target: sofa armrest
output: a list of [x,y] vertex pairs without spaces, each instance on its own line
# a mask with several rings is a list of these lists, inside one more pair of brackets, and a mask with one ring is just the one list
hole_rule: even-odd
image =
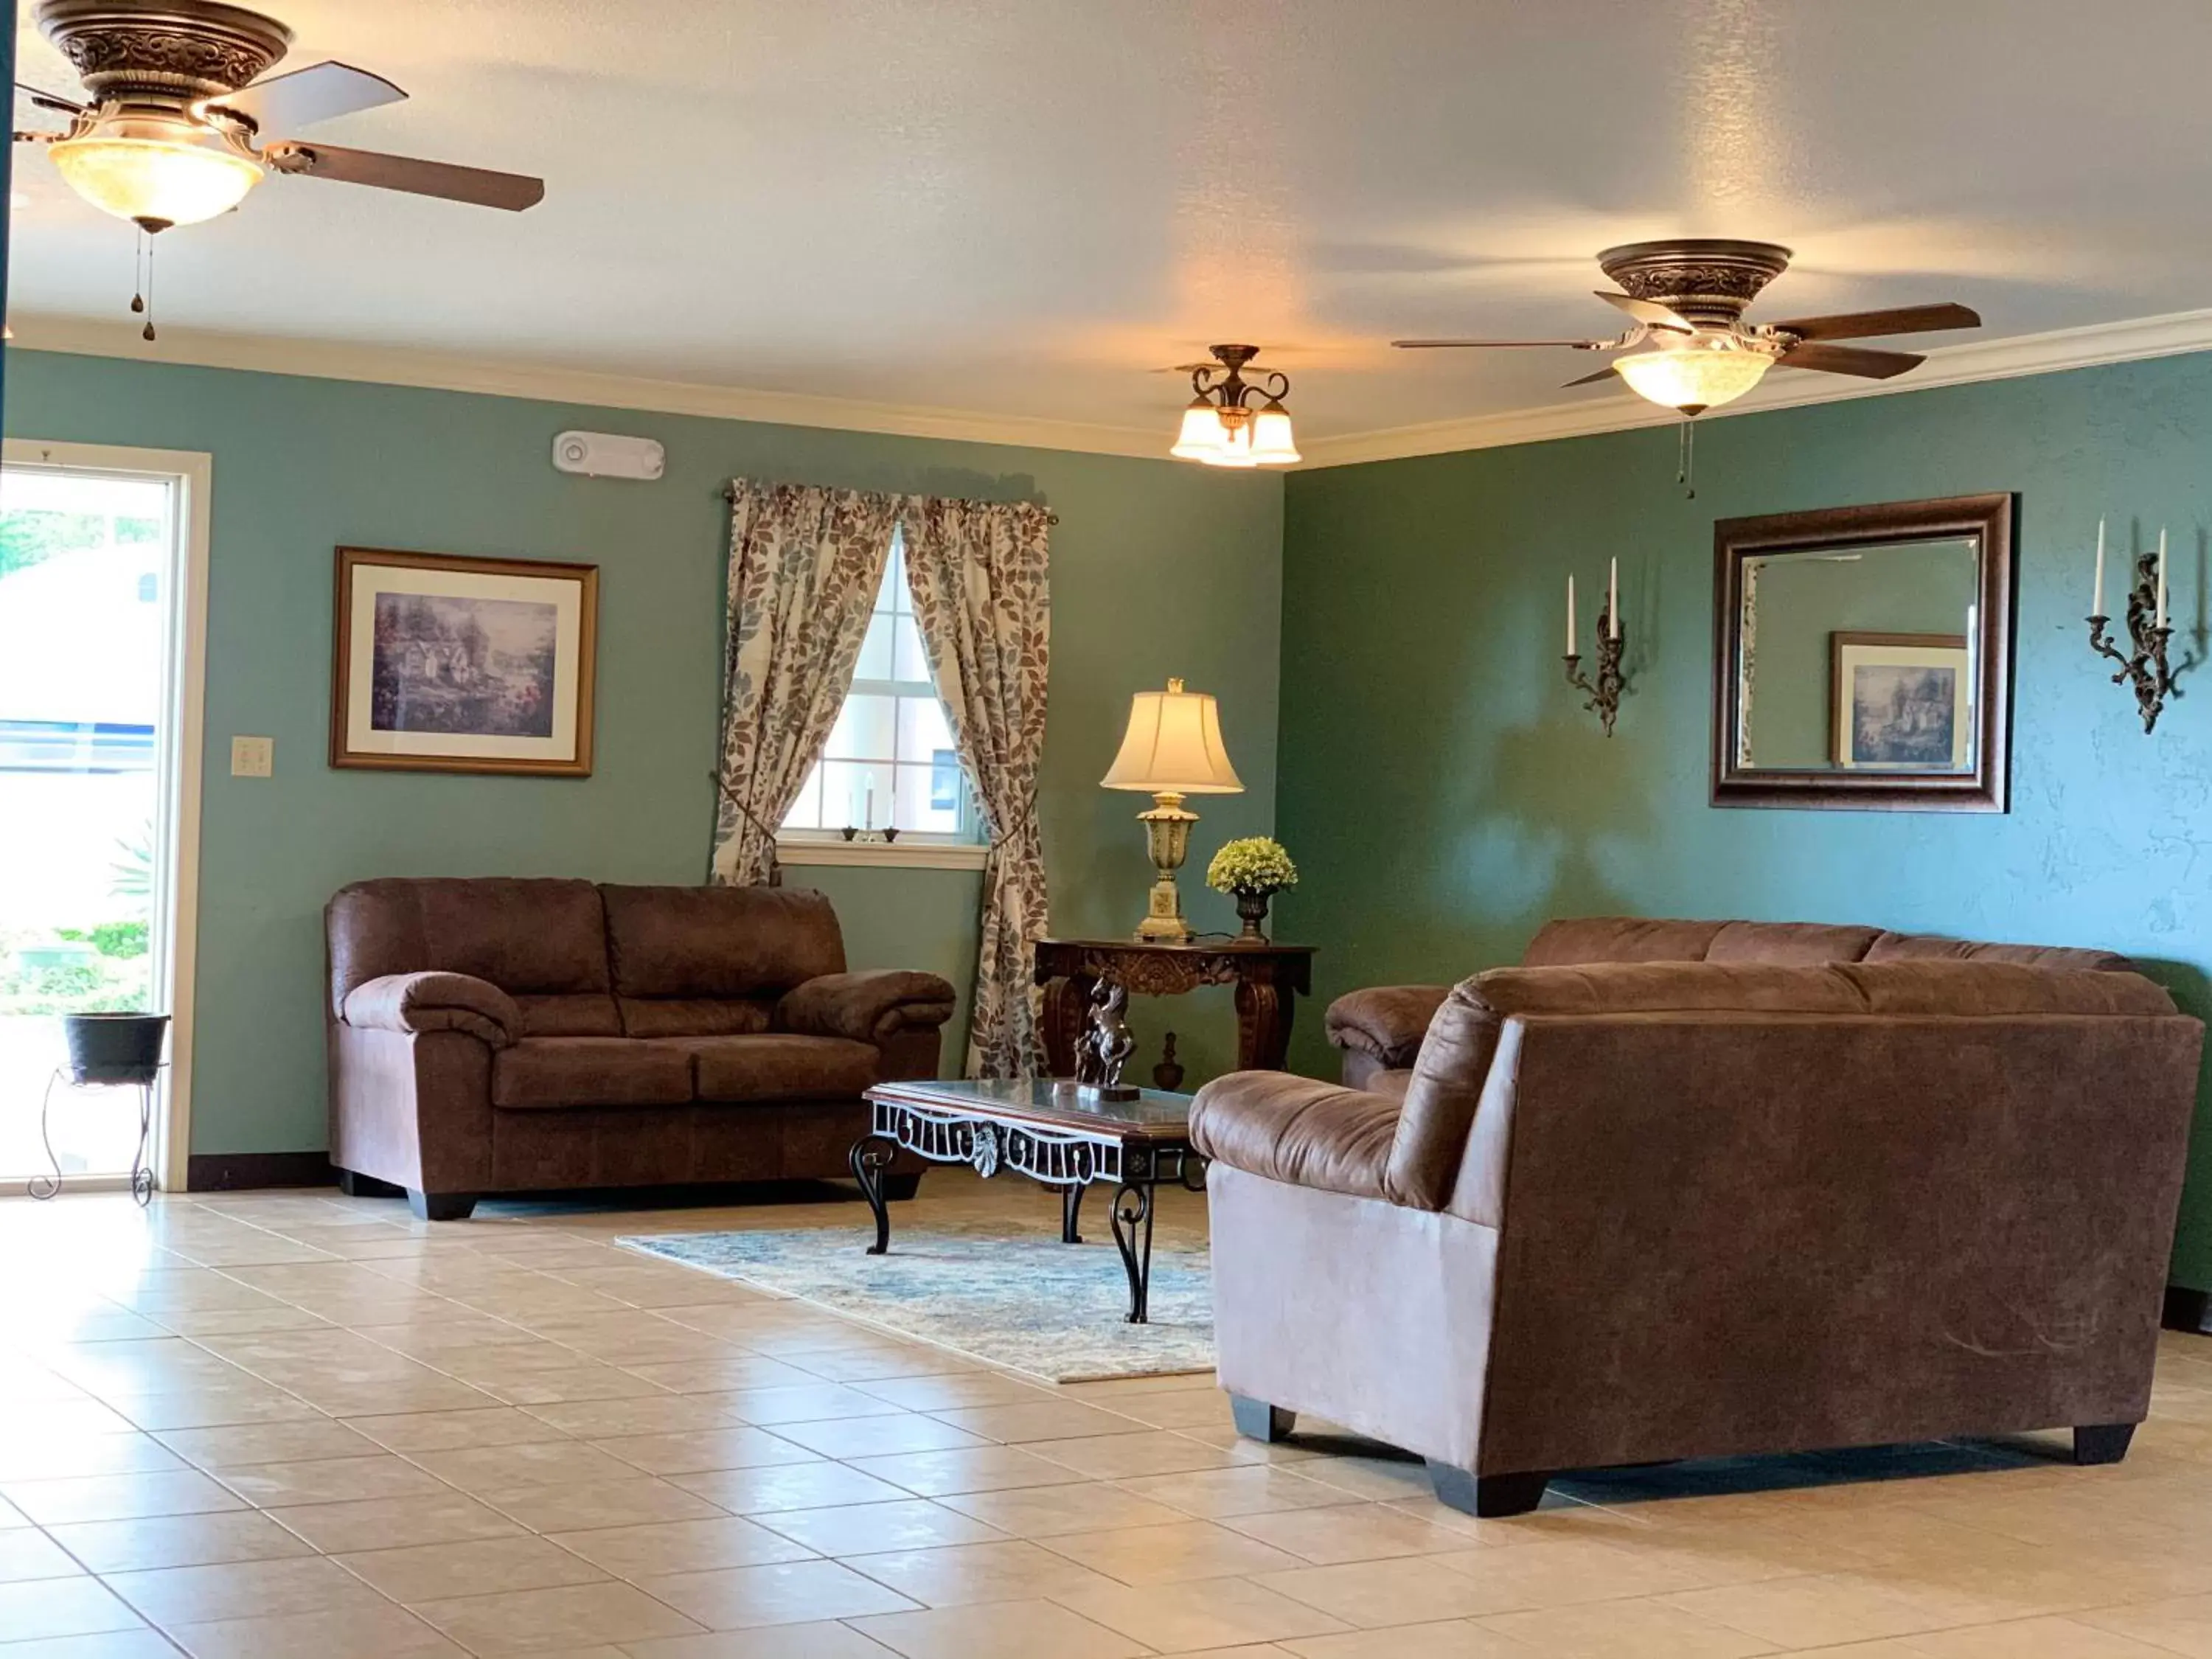
[[338,1012],[342,1022],[357,1029],[389,1030],[411,1034],[453,1030],[474,1036],[495,1049],[508,1046],[523,1034],[522,1013],[511,997],[489,981],[466,975],[440,970],[375,977],[359,985],[346,996]]
[[1401,1107],[1398,1099],[1282,1073],[1250,1071],[1229,1073],[1204,1085],[1194,1103],[1190,1119],[1192,1144],[1208,1158],[1276,1182],[1392,1202],[1386,1174]]
[[1324,1018],[1327,1039],[1337,1048],[1372,1056],[1385,1069],[1401,1069],[1413,1065],[1431,1021],[1452,988],[1446,986],[1400,986],[1370,988],[1346,994],[1331,1003]]
[[776,1006],[775,1028],[797,1034],[878,1042],[903,1030],[936,1030],[951,1017],[956,995],[951,984],[937,975],[912,970],[880,969],[823,975],[806,981],[784,995]]

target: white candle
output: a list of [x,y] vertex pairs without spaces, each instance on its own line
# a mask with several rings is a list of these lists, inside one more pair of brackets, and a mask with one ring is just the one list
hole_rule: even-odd
[[1575,605],[1575,578],[1570,574],[1567,578],[1566,626],[1565,630],[1565,653],[1570,656],[1577,655]]
[[1608,586],[1607,609],[1610,637],[1616,641],[1620,638],[1620,623],[1617,586],[1618,568],[1617,556],[1610,560]]
[[2167,625],[2167,550],[2166,529],[2162,526],[2160,536],[2157,574],[2155,626],[2161,629]]
[[865,775],[866,788],[864,818],[864,828],[872,830],[873,826],[873,811],[874,782],[872,773]]
[[2094,594],[2091,616],[2102,617],[2106,616],[2104,596],[2104,580],[2106,546],[2106,521],[2100,516],[2097,538]]

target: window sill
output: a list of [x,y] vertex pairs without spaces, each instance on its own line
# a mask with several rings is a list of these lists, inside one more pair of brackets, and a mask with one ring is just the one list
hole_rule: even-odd
[[989,849],[981,843],[905,841],[888,842],[780,836],[775,848],[779,863],[787,866],[867,866],[981,871]]

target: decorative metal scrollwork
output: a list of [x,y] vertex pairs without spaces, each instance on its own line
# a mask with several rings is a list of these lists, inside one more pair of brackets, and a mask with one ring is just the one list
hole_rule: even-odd
[[972,1126],[967,1160],[980,1176],[988,1179],[1000,1169],[1001,1157],[1000,1139],[994,1127],[987,1123]]

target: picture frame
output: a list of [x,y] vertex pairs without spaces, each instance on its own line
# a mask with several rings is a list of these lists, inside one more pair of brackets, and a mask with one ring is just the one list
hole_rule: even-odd
[[584,777],[592,770],[598,574],[595,565],[343,547],[336,550],[330,763],[332,768]]
[[1831,634],[1830,707],[1832,760],[1839,768],[1915,772],[1966,769],[1969,763],[1972,710],[1972,655],[1966,635],[1838,630]]

